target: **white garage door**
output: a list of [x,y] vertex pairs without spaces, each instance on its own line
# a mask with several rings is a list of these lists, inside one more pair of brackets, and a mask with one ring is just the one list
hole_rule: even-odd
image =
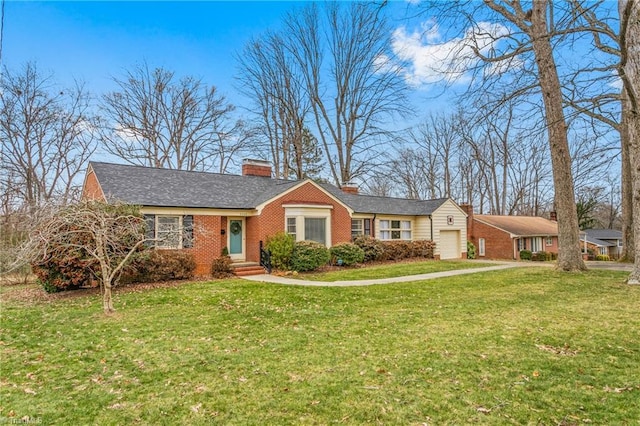
[[460,250],[460,231],[440,231],[440,259],[456,259],[461,257]]

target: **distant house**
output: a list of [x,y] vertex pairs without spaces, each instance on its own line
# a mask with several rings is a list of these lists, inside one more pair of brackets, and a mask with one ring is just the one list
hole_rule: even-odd
[[590,249],[596,254],[607,255],[612,259],[619,259],[622,253],[623,243],[622,232],[617,230],[605,229],[589,229],[581,232],[581,238],[583,245],[582,251],[585,253]]
[[260,258],[260,244],[271,235],[283,231],[295,236],[296,240],[315,240],[329,247],[338,243],[351,241],[354,236],[364,234],[383,240],[431,240],[436,243],[435,256],[442,259],[465,258],[467,235],[466,214],[452,199],[416,200],[360,195],[357,188],[350,186],[337,187],[329,184],[320,184],[308,179],[297,181],[271,179],[271,165],[265,161],[245,160],[242,167],[242,175],[235,175],[184,171],[96,162],[90,163],[84,182],[83,197],[102,200],[116,200],[141,206],[158,249],[179,249],[192,251],[196,259],[198,275],[208,273],[212,260],[220,256],[225,246],[234,262],[258,262]]
[[558,229],[557,222],[540,217],[526,216],[474,215],[470,205],[462,205],[467,214],[469,240],[476,246],[476,254],[478,258],[499,259],[520,259],[520,250],[528,250],[533,253],[545,251],[558,254]]

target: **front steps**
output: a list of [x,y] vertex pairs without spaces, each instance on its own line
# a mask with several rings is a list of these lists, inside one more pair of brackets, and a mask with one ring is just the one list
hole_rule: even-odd
[[256,262],[234,262],[231,266],[233,273],[237,276],[245,276],[265,274],[266,273],[265,269]]

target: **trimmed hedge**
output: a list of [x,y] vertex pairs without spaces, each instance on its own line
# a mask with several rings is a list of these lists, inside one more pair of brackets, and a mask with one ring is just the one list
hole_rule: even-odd
[[346,266],[350,266],[359,263],[363,262],[365,255],[364,250],[355,244],[351,243],[340,243],[330,248],[332,263]]
[[124,283],[140,283],[190,279],[194,277],[196,266],[195,258],[192,253],[180,250],[165,250],[147,249],[138,255],[125,270],[120,281]]
[[610,257],[608,255],[604,255],[598,254],[600,255],[596,255],[595,260],[598,261],[610,261]]
[[520,256],[520,260],[531,260],[532,258],[532,252],[528,250],[521,250],[519,254]]
[[405,240],[391,241],[382,241],[366,236],[361,236],[354,238],[354,244],[364,250],[364,262],[394,260],[394,261],[412,258],[419,258],[434,259],[435,242],[428,240],[404,241]]
[[[32,272],[36,275],[38,284],[42,286],[47,293],[55,293],[60,291],[77,289],[81,286],[90,282],[92,277],[92,265],[77,256],[58,257],[52,256],[46,260],[32,265]],[[58,254],[63,254],[59,250]]]
[[354,244],[361,248],[364,252],[364,257],[363,261],[366,262],[378,261],[383,259],[385,249],[382,242],[369,236],[365,235],[358,235],[353,241]]
[[299,272],[312,271],[317,269],[321,266],[326,265],[330,259],[330,252],[324,245],[314,241],[300,241],[295,243],[291,259],[291,268],[295,271]]
[[409,242],[411,249],[412,253],[412,257],[418,258],[422,258],[433,259],[434,255],[435,243],[429,240],[418,240]]
[[228,277],[232,275],[232,271],[231,267],[232,261],[230,257],[224,255],[220,257],[213,260],[211,268],[211,274],[213,278],[224,278]]

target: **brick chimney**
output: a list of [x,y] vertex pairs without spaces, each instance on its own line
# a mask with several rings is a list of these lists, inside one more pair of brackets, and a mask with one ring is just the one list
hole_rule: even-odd
[[351,182],[347,182],[342,184],[340,188],[343,192],[357,195],[359,192],[358,186],[355,183]]
[[270,162],[262,160],[250,159],[244,159],[242,166],[242,176],[251,176],[268,177],[270,178],[272,174],[272,170]]
[[557,212],[555,211],[551,211],[549,214],[549,219],[552,221],[556,221],[557,223]]
[[467,214],[467,239],[475,244],[474,239],[475,237],[473,231],[473,206],[470,204],[460,204],[460,208]]

